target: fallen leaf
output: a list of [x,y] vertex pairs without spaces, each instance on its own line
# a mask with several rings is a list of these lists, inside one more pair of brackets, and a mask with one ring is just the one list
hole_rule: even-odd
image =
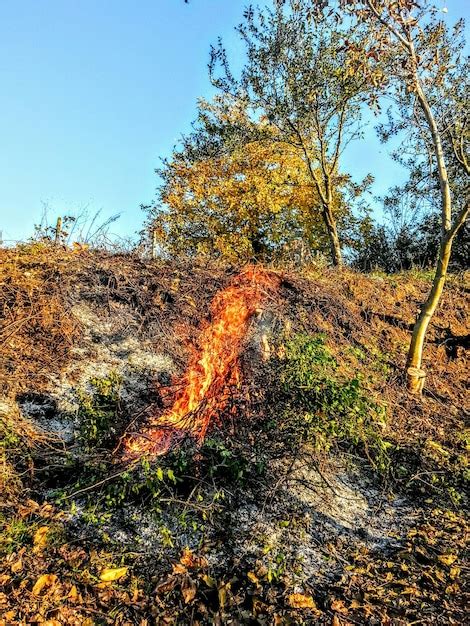
[[10,568],[13,573],[17,573],[23,570],[23,564],[22,557],[19,557],[11,566],[11,568]]
[[422,595],[418,588],[415,586],[406,586],[401,593],[403,594],[401,595],[407,595],[414,596],[418,597]]
[[174,563],[172,567],[174,575],[175,574],[183,574],[187,573],[187,569],[183,564],[179,563]]
[[198,556],[193,553],[189,548],[184,548],[180,561],[180,563],[189,569],[192,568],[204,568],[208,566],[207,560],[203,557]]
[[49,531],[49,526],[42,526],[37,529],[36,533],[35,533],[33,542],[34,544],[34,551],[37,552],[42,550],[46,546],[47,542],[47,535]]
[[207,574],[206,573],[203,577],[202,575],[202,579],[210,589],[216,586],[216,580]]
[[259,584],[259,580],[255,573],[251,571],[250,570],[247,574],[248,579],[253,583],[257,585]]
[[288,598],[289,605],[293,608],[305,608],[314,609],[318,610],[316,605],[312,597],[298,593],[290,594]]
[[78,600],[78,593],[77,589],[75,585],[72,585],[72,586],[67,596],[67,599],[72,600],[70,601],[74,602]]
[[123,577],[128,572],[128,567],[122,567],[118,568],[107,568],[103,570],[100,575],[100,579],[105,582],[115,581]]
[[30,499],[28,499],[24,505],[20,505],[18,508],[18,512],[21,517],[25,517],[41,508],[40,507],[40,505],[34,501]]
[[177,581],[176,577],[172,576],[170,576],[167,580],[157,585],[155,592],[158,595],[162,594],[167,593],[173,590],[175,586]]
[[219,587],[218,592],[219,603],[221,610],[225,607],[227,599],[227,594],[231,587],[231,583],[224,583]]
[[11,610],[6,613],[5,613],[4,617],[6,621],[5,624],[7,624],[11,621],[16,617],[16,611],[12,610]]
[[344,604],[343,601],[338,599],[339,600],[333,600],[331,604],[331,608],[332,610],[340,613],[346,615],[348,614],[348,610]]
[[438,556],[438,560],[442,563],[449,566],[453,564],[457,559],[457,555],[451,554],[443,554],[445,555],[440,555]]
[[182,594],[185,604],[187,604],[195,598],[197,589],[195,582],[188,576],[183,580],[181,587]]
[[33,595],[39,595],[44,587],[49,587],[56,583],[58,579],[57,575],[53,574],[44,574],[39,577],[36,582],[32,590]]

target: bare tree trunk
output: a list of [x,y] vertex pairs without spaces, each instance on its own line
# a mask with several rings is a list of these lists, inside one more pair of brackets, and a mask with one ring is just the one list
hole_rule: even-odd
[[[461,211],[452,222],[452,208],[451,193],[441,139],[438,128],[431,110],[418,78],[416,78],[416,95],[428,123],[431,133],[435,152],[441,192],[441,237],[438,260],[431,290],[421,309],[420,313],[415,323],[408,354],[406,376],[408,389],[415,393],[421,393],[423,389],[426,375],[421,366],[425,336],[432,317],[439,303],[445,283],[452,247],[453,238],[464,222],[468,213],[468,205]],[[415,50],[411,49],[413,56]]]
[[426,300],[422,306],[420,313],[415,323],[407,359],[407,368],[406,372],[408,389],[414,393],[421,393],[423,389],[426,376],[424,370],[421,369],[424,342],[429,323],[439,303],[444,287],[451,253],[453,234],[444,238],[441,243],[439,253],[439,257],[435,273],[431,290]]
[[[418,70],[419,59],[416,52],[411,30],[407,22],[403,21],[389,13],[390,22],[382,13],[382,8],[378,8],[371,0],[367,0],[367,5],[370,11],[381,24],[385,26],[407,53],[412,63],[412,79],[417,101],[423,113],[430,131],[431,135],[440,186],[441,198],[441,230],[439,256],[431,290],[422,307],[414,326],[407,358],[407,368],[406,372],[407,384],[409,390],[416,393],[421,393],[423,389],[426,375],[421,366],[425,336],[432,317],[439,303],[445,283],[451,252],[453,239],[466,220],[469,212],[468,202],[453,220],[452,213],[452,200],[445,157],[442,144],[441,134],[421,82]],[[403,29],[401,33],[395,28],[394,24]]]
[[155,260],[157,252],[157,231],[155,228],[152,230],[151,251],[151,260]]
[[324,206],[323,213],[323,217],[327,230],[328,235],[330,242],[330,246],[332,261],[334,266],[338,267],[343,264],[341,248],[337,231],[336,222],[334,218],[331,210],[329,206]]
[[61,236],[62,230],[62,219],[63,218],[59,217],[57,219],[55,231],[55,245],[59,245]]

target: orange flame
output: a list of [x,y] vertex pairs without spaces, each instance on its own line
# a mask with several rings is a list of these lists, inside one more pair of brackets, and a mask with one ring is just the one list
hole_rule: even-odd
[[249,265],[237,278],[234,283],[217,294],[211,304],[212,322],[207,324],[200,334],[200,353],[195,353],[182,380],[181,392],[177,396],[171,409],[162,415],[151,419],[144,432],[133,436],[126,441],[125,446],[129,455],[133,456],[149,453],[157,455],[166,453],[173,444],[188,434],[202,442],[210,424],[227,405],[231,387],[238,384],[240,380],[239,357],[250,320],[269,291],[277,285],[278,279],[274,273]]

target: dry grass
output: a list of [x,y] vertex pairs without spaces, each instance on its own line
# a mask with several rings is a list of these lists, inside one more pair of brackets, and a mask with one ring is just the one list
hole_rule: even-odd
[[59,373],[66,362],[74,341],[78,336],[78,323],[70,316],[66,292],[66,283],[69,272],[68,260],[71,253],[47,247],[42,244],[32,244],[28,246],[20,246],[13,250],[0,250],[0,355],[2,366],[0,373],[0,392],[6,396],[12,396],[19,391],[29,388],[41,389],[53,375]]
[[31,477],[33,465],[30,455],[33,450],[45,445],[51,440],[50,436],[41,430],[21,414],[16,405],[0,401],[0,510],[16,507],[25,495],[22,477]]

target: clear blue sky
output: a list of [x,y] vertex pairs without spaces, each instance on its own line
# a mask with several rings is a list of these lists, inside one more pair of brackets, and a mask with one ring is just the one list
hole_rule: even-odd
[[[187,131],[194,116],[197,97],[211,95],[207,71],[209,45],[222,35],[234,59],[242,53],[232,28],[241,20],[246,0],[191,0],[190,5],[179,0],[0,0],[0,227],[4,239],[24,239],[32,233],[34,223],[39,221],[43,202],[51,206],[51,216],[76,212],[86,205],[93,211],[101,208],[105,216],[122,211],[122,217],[113,229],[122,236],[134,234],[142,225],[143,215],[138,206],[152,201],[156,184],[154,170],[161,156],[168,155],[181,133]],[[366,152],[363,145],[350,152],[347,166],[359,177],[374,169],[379,179],[375,191],[383,191],[400,174],[386,156],[386,148],[371,140]],[[465,0],[450,0],[446,3],[451,21],[467,12]],[[383,166],[377,171],[378,158]]]

